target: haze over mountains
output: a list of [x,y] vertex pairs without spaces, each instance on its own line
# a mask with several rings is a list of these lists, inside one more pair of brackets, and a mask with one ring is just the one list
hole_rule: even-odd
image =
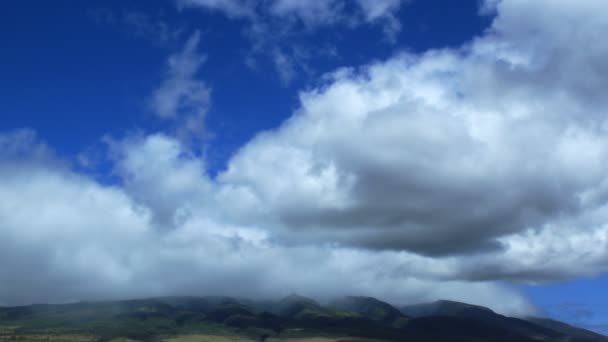
[[371,297],[351,296],[336,299],[324,305],[306,297],[293,295],[274,301],[258,301],[225,297],[171,297],[105,302],[83,302],[59,305],[35,305],[5,308],[0,308],[0,341],[24,340],[91,341],[116,341],[127,338],[133,341],[173,341],[182,338],[199,341],[213,341],[228,337],[236,339],[251,340],[281,339],[288,341],[293,338],[305,339],[323,336],[330,339],[348,338],[352,341],[488,341],[531,341],[606,342],[608,337],[552,320],[534,317],[522,319],[499,315],[488,308],[451,301],[444,301],[397,307]]

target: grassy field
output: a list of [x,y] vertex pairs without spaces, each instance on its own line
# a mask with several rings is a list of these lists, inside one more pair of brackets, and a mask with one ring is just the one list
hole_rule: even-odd
[[266,342],[383,342],[383,341],[367,339],[350,337],[344,338],[338,338],[316,337],[310,338],[304,338],[282,339],[270,339]]
[[333,338],[319,337],[317,338],[303,338],[283,339],[269,339],[268,342],[319,342],[331,342],[342,341],[339,339]]
[[[97,342],[98,338],[91,336],[75,334],[37,334],[17,335],[13,334],[13,327],[0,327],[0,342],[18,341],[37,342],[49,341],[60,342]],[[163,338],[162,342],[251,342],[255,339],[239,336],[227,336],[207,334],[194,334]],[[382,342],[382,341],[349,337],[345,338],[327,337],[304,337],[300,338],[270,338],[266,342]],[[122,338],[114,338],[108,342],[139,342],[136,340]]]
[[[368,340],[342,338],[346,335],[374,336],[374,332],[382,335],[383,330],[379,330],[378,325],[368,324],[361,328],[360,316],[338,309],[324,309],[311,300],[294,297],[278,306],[277,312],[281,312],[283,316],[266,312],[258,313],[253,307],[232,303],[215,303],[214,299],[169,299],[165,301],[158,299],[148,299],[112,302],[82,302],[63,305],[38,305],[10,308],[0,308],[0,342],[9,341],[112,342],[252,342],[263,336],[269,336],[268,342],[373,342]],[[343,322],[352,318],[357,322],[351,326]]]
[[24,336],[16,335],[4,336],[0,336],[0,342],[16,341],[39,342],[45,341],[62,342],[94,342],[98,340],[92,336],[80,335],[65,335],[43,334],[29,334]]
[[[250,342],[254,340],[240,337],[205,335],[190,335],[188,336],[182,336],[165,339],[164,342]],[[287,338],[283,339],[279,338],[272,338],[267,340],[267,342],[383,342],[378,340],[362,339],[349,337],[347,338],[339,338],[317,337],[311,337],[307,338]]]
[[168,338],[163,340],[165,342],[250,342],[253,340],[247,338],[231,336],[206,335],[199,335],[188,335]]

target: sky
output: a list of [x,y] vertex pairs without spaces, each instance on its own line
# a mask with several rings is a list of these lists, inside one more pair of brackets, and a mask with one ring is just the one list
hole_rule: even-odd
[[289,0],[41,1],[23,0],[3,3],[0,13],[0,223],[0,305],[177,295],[224,295],[265,298],[296,293],[320,299],[349,294],[374,296],[397,305],[447,299],[483,305],[508,315],[546,315],[601,332],[608,333],[608,223],[608,122],[607,118],[608,46],[601,37],[608,27],[604,0],[458,0]]

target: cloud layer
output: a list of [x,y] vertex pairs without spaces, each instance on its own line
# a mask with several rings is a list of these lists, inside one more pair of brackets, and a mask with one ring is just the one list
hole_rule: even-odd
[[[444,298],[490,306],[504,313],[524,314],[534,309],[504,282],[540,282],[601,274],[608,266],[608,180],[604,169],[608,156],[607,100],[601,94],[608,84],[608,46],[598,37],[608,29],[608,16],[604,15],[602,1],[507,0],[487,2],[487,10],[497,14],[490,30],[460,49],[436,50],[421,54],[400,54],[388,60],[358,69],[341,69],[327,76],[320,87],[301,93],[301,107],[277,129],[259,134],[230,159],[226,170],[211,178],[206,172],[205,161],[174,135],[158,133],[113,140],[110,147],[114,170],[121,184],[109,186],[70,169],[28,130],[0,135],[0,260],[13,260],[0,268],[0,279],[4,285],[0,289],[0,302],[17,303],[175,294],[215,294],[265,296],[295,292],[320,297],[352,293],[378,296],[398,304]],[[237,1],[197,1],[237,17],[247,15]],[[190,68],[167,79],[191,80],[201,60]],[[196,56],[196,36],[176,59]],[[175,102],[167,101],[169,110],[158,110],[174,119]],[[301,11],[287,1],[275,11]],[[207,106],[195,101],[194,110]]]
[[87,299],[125,298],[174,294],[256,296],[269,297],[296,292],[323,298],[350,293],[366,293],[399,302],[409,302],[438,298],[454,298],[487,304],[497,297],[514,299],[500,308],[510,312],[531,309],[526,302],[501,285],[485,282],[474,284],[456,280],[439,282],[429,277],[424,268],[431,267],[437,271],[433,261],[405,253],[380,253],[321,245],[290,246],[269,240],[267,231],[254,225],[229,224],[223,216],[237,210],[239,203],[219,203],[223,189],[210,189],[209,180],[200,176],[200,162],[181,154],[178,141],[163,135],[154,135],[125,142],[125,155],[117,167],[126,182],[124,187],[104,186],[85,176],[76,174],[54,159],[45,145],[37,141],[31,131],[20,131],[3,135],[1,141],[20,146],[21,150],[2,157],[0,196],[3,238],[0,244],[0,256],[5,260],[0,275],[4,285],[0,290],[0,297],[5,305],[52,301],[59,302]]

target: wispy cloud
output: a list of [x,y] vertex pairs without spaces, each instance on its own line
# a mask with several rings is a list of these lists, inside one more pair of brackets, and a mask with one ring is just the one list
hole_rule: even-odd
[[257,0],[251,1],[253,0],[176,0],[178,7],[182,9],[190,7],[202,7],[212,11],[217,11],[225,14],[231,17],[235,18],[252,17],[256,15],[255,10]]
[[401,26],[396,14],[407,1],[399,0],[389,0],[375,1],[359,0],[352,2],[341,0],[315,0],[311,1],[285,0],[262,1],[258,0],[178,0],[178,5],[182,8],[199,8],[214,12],[222,13],[231,18],[242,20],[248,24],[247,35],[252,43],[252,55],[247,57],[250,65],[254,56],[263,56],[271,60],[282,82],[287,85],[301,72],[310,70],[309,61],[311,55],[317,55],[318,45],[312,53],[298,55],[297,52],[309,49],[293,41],[294,37],[311,34],[318,30],[336,27],[351,28],[367,25],[382,27],[389,41],[393,41],[400,30]]
[[159,118],[172,121],[176,124],[178,135],[185,138],[195,135],[202,137],[205,133],[205,119],[209,106],[211,89],[196,76],[205,61],[205,56],[200,54],[198,50],[200,39],[200,32],[195,32],[186,43],[183,50],[169,57],[164,80],[160,86],[153,94],[150,100],[150,107]]
[[267,20],[271,17],[286,21],[297,20],[310,29],[322,26],[339,24],[344,25],[360,25],[368,23],[381,24],[383,20],[393,17],[395,13],[403,4],[409,2],[402,0],[380,0],[376,1],[364,0],[356,0],[353,7],[349,1],[339,0],[311,0],[307,1],[291,0],[274,0],[270,1],[256,0],[176,0],[179,8],[198,7],[223,13],[232,18],[245,18],[250,20],[263,21]]
[[115,27],[126,35],[146,40],[155,45],[162,46],[167,46],[177,42],[183,35],[185,31],[180,27],[173,27],[161,16],[154,16],[145,12],[134,10],[114,11],[107,8],[94,8],[87,13],[94,21],[101,25],[106,25]]

